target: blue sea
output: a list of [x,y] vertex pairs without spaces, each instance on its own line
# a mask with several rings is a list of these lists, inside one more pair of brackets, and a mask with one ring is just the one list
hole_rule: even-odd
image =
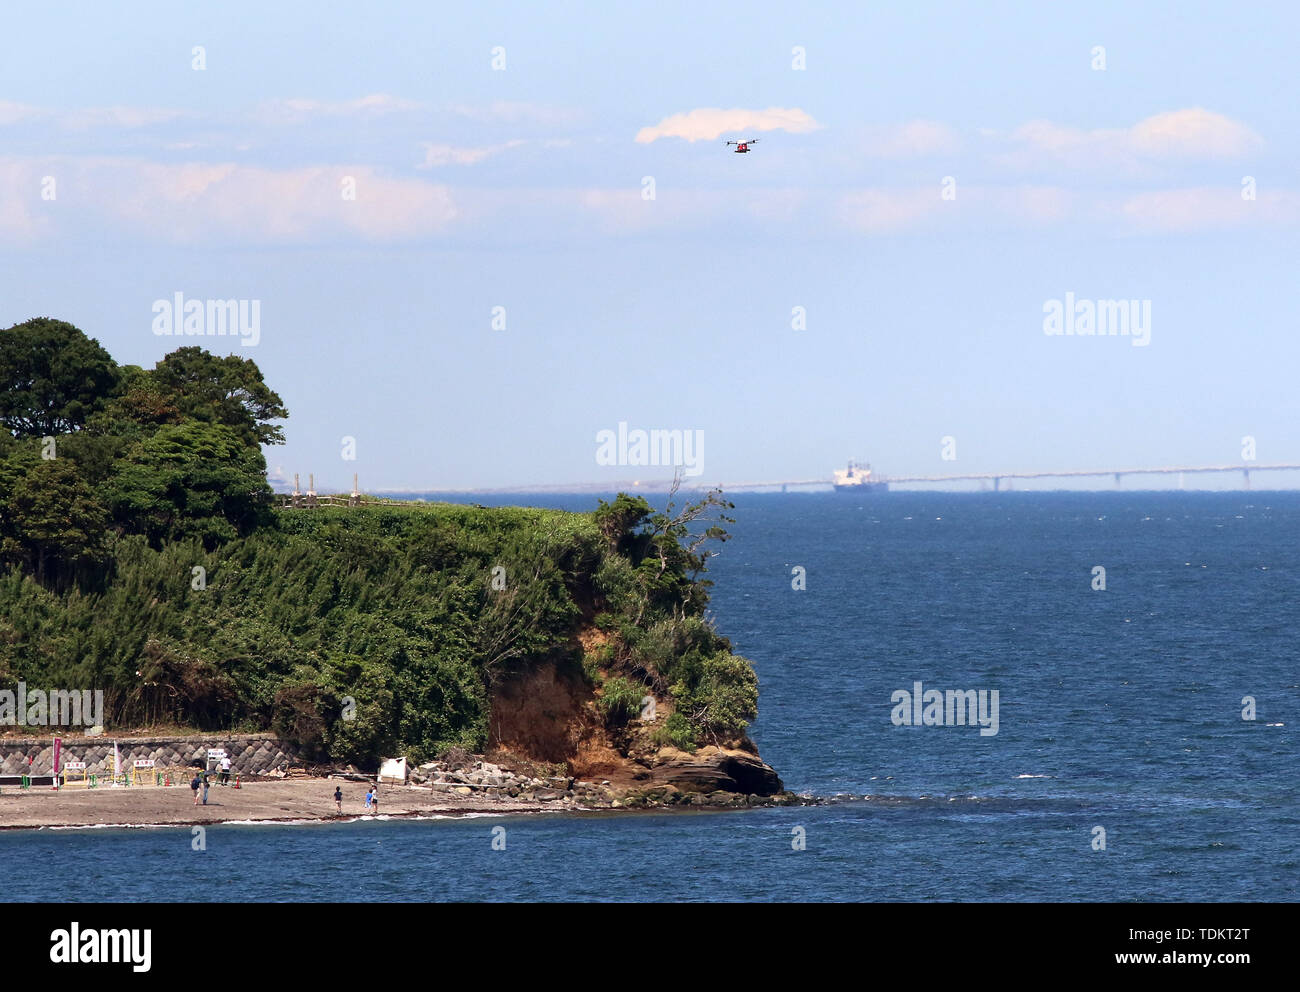
[[[1300,897],[1300,766],[1295,751],[1300,718],[1300,494],[1259,492],[897,493],[868,496],[829,494],[737,495],[733,536],[711,564],[714,620],[761,676],[760,716],[752,735],[789,789],[828,800],[823,805],[759,810],[211,827],[205,853],[191,852],[189,828],[0,832],[0,864],[77,866],[75,871],[5,873],[0,900],[426,901],[449,900],[1293,901]],[[895,726],[893,693],[924,689],[999,691],[997,734],[971,726]],[[591,508],[595,497],[474,499]],[[505,827],[505,851],[492,848],[497,826]],[[1255,720],[1243,719],[1244,697],[1254,699]],[[1094,589],[1096,565],[1105,569],[1105,590]],[[791,587],[801,568],[806,589]]]

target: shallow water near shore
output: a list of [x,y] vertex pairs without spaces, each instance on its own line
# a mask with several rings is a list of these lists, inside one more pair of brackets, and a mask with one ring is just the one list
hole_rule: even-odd
[[[857,801],[822,806],[726,812],[515,816],[301,824],[216,825],[206,828],[207,851],[192,852],[189,828],[76,830],[0,836],[0,857],[36,858],[36,863],[77,866],[57,873],[60,898],[73,902],[102,900],[222,901],[682,901],[705,900],[778,901],[837,900],[907,901],[1128,900],[1257,900],[1263,887],[1294,899],[1296,870],[1293,845],[1263,828],[1241,831],[1241,810],[1199,806],[1148,810],[1065,801]],[[1086,827],[1096,816],[1133,823],[1104,854],[1089,852]],[[49,898],[51,873],[37,871],[6,884],[3,899],[41,901]],[[1203,840],[1178,839],[1191,820]],[[791,848],[796,829],[804,829],[806,850]]]
[[[814,806],[703,813],[687,811],[208,826],[206,851],[192,851],[190,828],[0,831],[0,858],[7,864],[58,865],[58,871],[13,872],[0,887],[0,900],[420,901],[425,900],[1005,900],[1272,901],[1300,899],[1300,785],[1296,780],[1295,737],[1300,711],[1300,493],[961,493],[756,495],[736,497],[734,537],[711,564],[714,618],[761,676],[760,717],[752,732],[764,758],[796,793],[869,797]],[[926,689],[999,691],[998,733],[986,736],[971,726],[893,726],[891,694],[921,681]],[[472,499],[590,509],[593,496]],[[806,568],[807,590],[791,589],[793,567]],[[1106,567],[1106,590],[1091,588],[1096,565]],[[1255,699],[1256,720],[1241,719],[1246,696]],[[505,828],[505,850],[492,849],[495,827]]]

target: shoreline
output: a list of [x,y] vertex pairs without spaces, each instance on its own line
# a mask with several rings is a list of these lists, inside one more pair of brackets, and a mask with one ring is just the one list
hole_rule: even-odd
[[[433,790],[419,786],[381,785],[377,812],[364,812],[364,796],[370,784],[337,779],[311,778],[241,783],[241,787],[212,785],[208,805],[195,806],[189,785],[81,788],[68,786],[57,791],[38,786],[26,791],[5,785],[0,792],[0,831],[62,829],[127,829],[268,823],[293,824],[358,822],[368,819],[423,819],[563,813],[611,814],[657,810],[705,811],[787,804],[790,800],[737,797],[722,802],[702,796],[689,803],[659,803],[636,797],[618,805],[589,803],[573,798],[522,801],[505,796],[488,799]],[[333,796],[335,787],[343,791],[343,813],[337,812]]]
[[561,810],[532,809],[503,811],[471,810],[369,814],[339,814],[317,817],[272,817],[249,819],[180,820],[163,822],[63,823],[34,826],[15,824],[0,825],[0,833],[8,831],[79,831],[100,830],[173,829],[197,826],[310,825],[347,824],[368,821],[408,820],[413,821],[447,819],[508,817],[565,812],[578,813],[590,813],[627,812],[623,810],[612,811],[593,808],[577,808]]
[[[473,813],[504,815],[576,808],[572,801],[521,802],[507,798],[489,800],[437,793],[425,788],[402,786],[380,786],[377,812],[364,811],[364,795],[371,785],[338,779],[312,778],[245,782],[240,787],[212,785],[208,805],[194,805],[192,790],[186,785],[82,788],[69,786],[56,791],[44,785],[23,791],[6,785],[0,793],[0,830],[62,828],[201,826],[229,823],[356,821],[364,817],[460,816]],[[343,814],[337,812],[333,796],[336,787],[343,792]]]

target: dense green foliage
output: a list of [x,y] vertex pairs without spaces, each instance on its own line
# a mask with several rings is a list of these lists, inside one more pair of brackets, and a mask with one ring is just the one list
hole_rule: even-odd
[[111,560],[106,548],[110,537],[139,533],[158,549],[171,540],[198,538],[209,549],[268,523],[271,494],[260,444],[283,441],[279,429],[267,421],[288,416],[279,397],[264,384],[255,363],[237,356],[221,358],[190,346],[167,355],[153,370],[117,366],[99,344],[66,322],[40,317],[0,331],[0,515],[0,567],[12,563],[58,591],[74,585],[89,589],[104,580]]
[[117,384],[118,370],[108,353],[71,324],[48,318],[36,318],[10,328],[0,338],[0,425],[19,437],[40,437],[78,429],[94,411],[100,408]]
[[[320,752],[359,762],[400,748],[424,755],[450,744],[481,748],[486,738],[486,695],[491,681],[527,661],[566,654],[578,611],[568,590],[598,550],[598,537],[586,518],[538,511],[441,508],[286,511],[276,525],[206,552],[200,540],[171,541],[159,552],[138,536],[119,537],[112,546],[116,573],[101,591],[54,594],[14,569],[0,583],[0,687],[22,678],[31,686],[107,686],[104,717],[112,727],[175,723],[213,730],[275,726]],[[507,590],[490,590],[491,569],[504,566]],[[347,696],[355,702],[355,719],[340,720]]]
[[286,418],[288,414],[279,397],[264,384],[260,371],[252,360],[233,355],[221,357],[214,356],[196,346],[182,347],[165,357],[153,371],[150,385],[156,395],[174,406],[182,416],[226,426],[238,432],[244,440],[264,444],[284,443],[282,430],[267,421]]
[[[137,534],[109,538],[113,575],[99,588],[53,592],[16,567],[0,578],[0,687],[105,686],[108,725],[182,724],[210,730],[275,728],[321,756],[361,762],[399,751],[423,758],[452,745],[481,751],[488,739],[488,696],[494,684],[544,660],[580,666],[583,654],[574,637],[585,616],[599,608],[633,639],[610,652],[610,665],[624,673],[606,680],[606,698],[632,718],[647,690],[672,695],[691,727],[675,741],[679,746],[737,735],[755,712],[756,682],[751,667],[697,616],[681,624],[658,612],[649,628],[637,627],[652,611],[632,594],[617,607],[593,584],[592,576],[636,568],[607,544],[592,515],[530,509],[430,506],[275,512],[272,524],[208,550],[198,538],[168,541],[159,551]],[[493,589],[494,568],[504,580],[505,589]],[[341,718],[350,696],[355,718]]]
[[[260,446],[281,439],[268,421],[288,415],[253,363],[184,347],[148,371],[109,364],[88,391],[40,387],[65,405],[59,422],[41,420],[11,401],[0,441],[0,688],[104,688],[107,726],[181,725],[207,730],[270,729],[300,742],[310,756],[368,764],[387,752],[423,759],[454,745],[476,752],[488,744],[489,699],[495,686],[547,660],[583,673],[599,694],[606,719],[616,724],[636,717],[645,693],[673,702],[660,739],[681,747],[736,738],[756,713],[757,683],[752,669],[705,620],[707,542],[725,540],[726,503],[715,493],[681,510],[655,513],[644,500],[623,496],[589,513],[450,505],[272,510]],[[0,368],[29,364],[30,333],[0,330]],[[46,363],[64,370],[79,361],[100,370],[97,348],[85,349],[71,329],[75,361]],[[595,625],[607,635],[598,658],[584,655],[578,634]],[[53,425],[55,454],[41,431]]]
[[157,432],[133,445],[124,455],[108,487],[107,498],[115,518],[158,545],[164,540],[198,537],[209,547],[247,532],[258,523],[267,521],[263,457],[257,448],[246,445],[232,429],[223,425],[189,421],[161,426]]
[[605,706],[607,714],[630,713],[628,681],[672,701],[674,709],[660,729],[659,741],[686,748],[706,740],[720,744],[741,734],[757,712],[758,682],[748,661],[732,654],[730,645],[703,617],[710,581],[700,578],[708,560],[707,542],[728,539],[721,524],[732,522],[724,513],[733,506],[716,491],[678,511],[671,499],[664,512],[653,512],[646,500],[622,494],[612,503],[602,502],[593,516],[608,549],[594,576],[603,611],[596,623],[613,635],[610,668],[617,671],[612,701]]

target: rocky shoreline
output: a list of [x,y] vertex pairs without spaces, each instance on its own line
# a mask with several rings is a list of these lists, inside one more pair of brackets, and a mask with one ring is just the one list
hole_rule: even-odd
[[[657,752],[653,761],[647,761],[636,770],[623,770],[620,780],[582,781],[559,767],[510,768],[474,754],[422,764],[409,772],[410,782],[440,792],[462,796],[506,797],[526,803],[573,802],[585,808],[646,808],[656,806],[702,806],[731,807],[799,804],[801,799],[784,790],[774,771],[751,753],[713,747],[693,755],[667,748]],[[359,778],[353,769],[345,777]]]
[[[287,743],[262,735],[119,739],[123,770],[137,757],[151,762],[145,784],[111,785],[112,745],[103,739],[68,741],[64,759],[85,761],[84,777],[56,791],[51,788],[52,750],[48,740],[7,739],[0,745],[0,828],[103,826],[109,824],[199,824],[212,822],[339,819],[332,792],[340,786],[347,797],[343,818],[364,817],[364,792],[379,780],[371,770],[304,763]],[[637,747],[610,752],[610,760],[583,768],[564,761],[546,763],[504,748],[484,755],[453,749],[438,760],[407,769],[404,779],[379,783],[381,815],[395,816],[538,813],[668,809],[723,809],[799,805],[815,801],[786,792],[778,775],[748,747],[707,746],[692,752],[650,745],[642,735]],[[239,780],[239,788],[214,787],[209,794],[214,805],[194,807],[188,783],[213,746],[222,746],[233,758],[232,781]],[[33,774],[31,789],[19,788],[19,770]]]

